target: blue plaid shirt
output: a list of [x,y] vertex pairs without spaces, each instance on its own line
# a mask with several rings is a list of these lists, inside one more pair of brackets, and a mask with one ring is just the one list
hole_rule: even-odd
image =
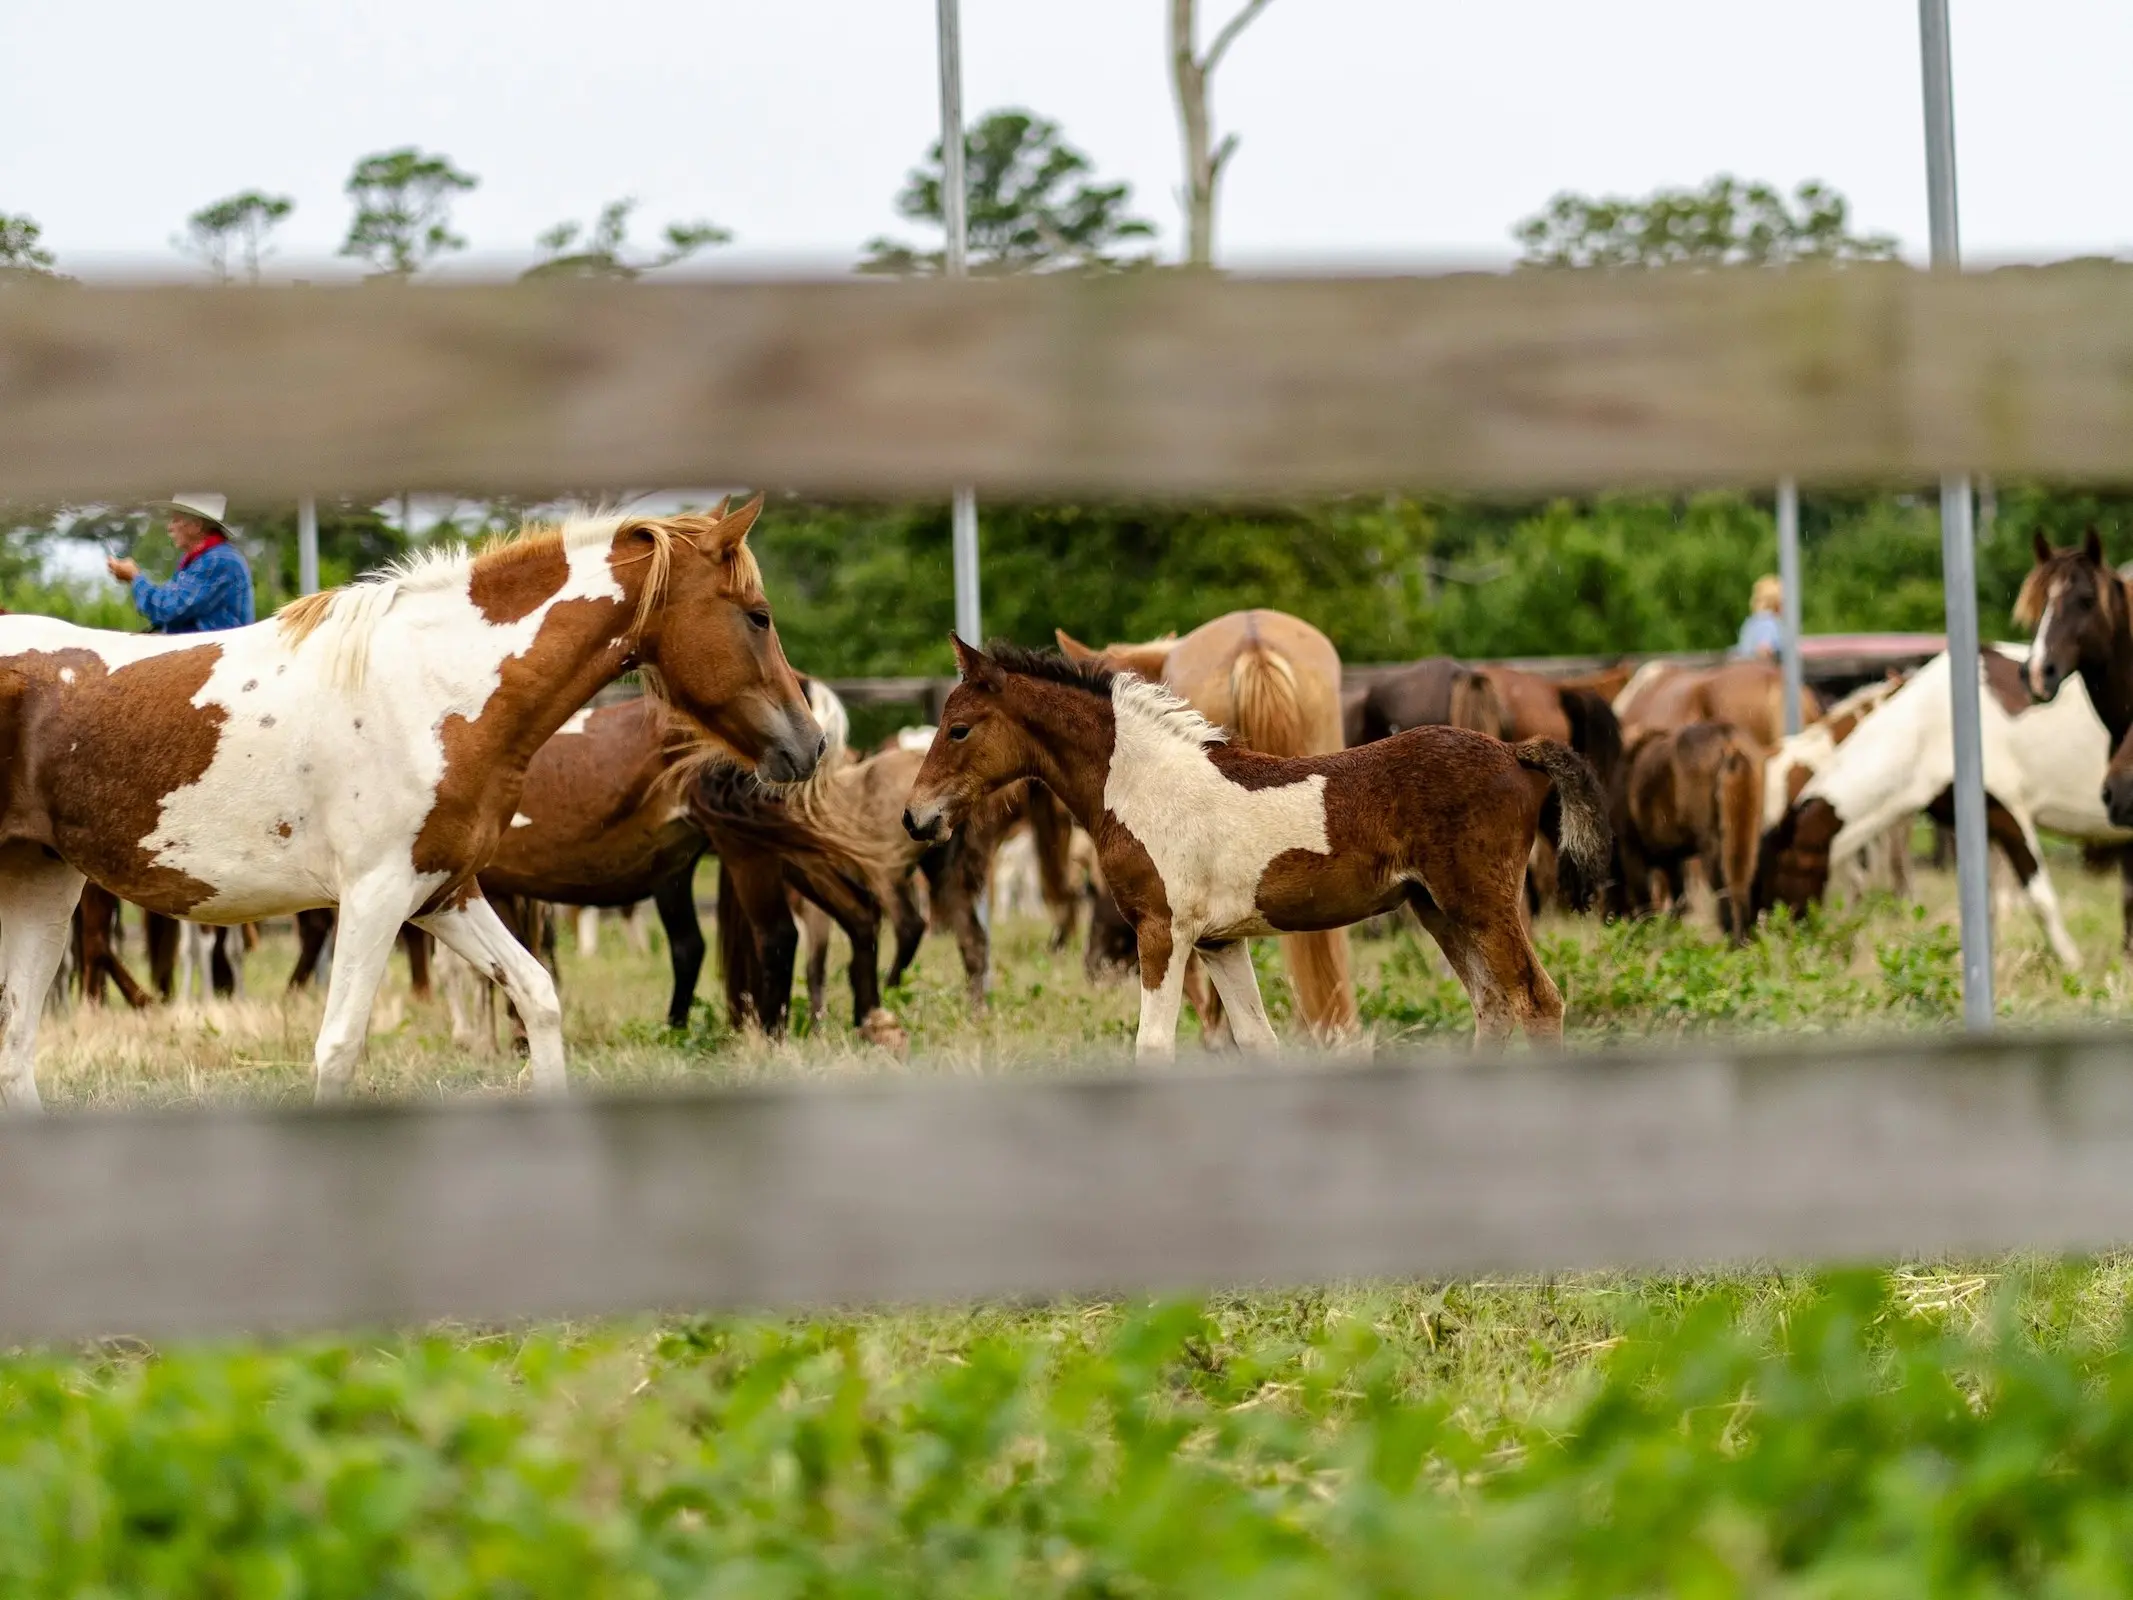
[[198,552],[182,566],[168,583],[159,585],[144,576],[134,578],[131,595],[136,608],[158,633],[173,634],[215,631],[250,625],[255,619],[252,583],[244,558],[233,544],[221,541]]

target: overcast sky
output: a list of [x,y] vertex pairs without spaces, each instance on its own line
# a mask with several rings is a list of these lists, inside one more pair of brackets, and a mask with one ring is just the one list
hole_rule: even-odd
[[[340,185],[355,157],[404,143],[447,154],[482,181],[458,209],[472,268],[501,269],[548,225],[634,193],[647,235],[672,218],[709,218],[736,231],[724,267],[842,269],[870,235],[898,230],[890,199],[938,127],[932,0],[368,0],[358,7],[285,0],[110,0],[0,7],[10,115],[0,139],[0,210],[30,213],[69,270],[98,274],[179,268],[168,240],[200,204],[250,186],[296,197],[279,270],[307,274],[329,260],[348,222]],[[1218,252],[1233,266],[1503,261],[1509,225],[1561,189],[1637,193],[1726,171],[1788,184],[1820,177],[1852,198],[1860,221],[1923,253],[1925,222],[1916,7],[1907,0],[1493,0],[1276,0],[1231,54],[1215,84],[1216,122],[1243,140],[1223,191]],[[2046,259],[2079,253],[2133,253],[2133,5],[2126,0],[1953,0],[1963,244],[1972,259]],[[1164,57],[1163,0],[963,0],[967,109],[1025,106],[1057,119],[1107,176],[1124,177],[1174,253],[1179,152]]]

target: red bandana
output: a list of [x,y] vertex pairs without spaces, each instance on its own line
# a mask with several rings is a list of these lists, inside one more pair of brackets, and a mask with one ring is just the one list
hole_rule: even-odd
[[227,537],[218,532],[210,531],[201,543],[179,561],[178,570],[184,570],[208,551],[216,546],[228,543]]

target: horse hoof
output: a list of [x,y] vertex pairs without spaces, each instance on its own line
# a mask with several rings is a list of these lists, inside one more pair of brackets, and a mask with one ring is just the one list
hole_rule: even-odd
[[908,1035],[893,1014],[883,1008],[878,1007],[868,1013],[858,1030],[861,1036],[866,1042],[889,1051],[900,1058],[907,1055],[909,1047]]

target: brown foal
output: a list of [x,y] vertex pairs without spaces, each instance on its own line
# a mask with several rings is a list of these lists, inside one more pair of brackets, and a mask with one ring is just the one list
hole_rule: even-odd
[[1586,904],[1604,883],[1612,844],[1604,799],[1588,764],[1561,744],[1537,739],[1513,746],[1465,729],[1422,727],[1355,750],[1290,759],[1235,748],[1183,700],[1135,675],[998,645],[985,653],[954,640],[961,675],[913,788],[903,821],[915,838],[940,838],[992,791],[1033,777],[1054,791],[1094,839],[1105,878],[1137,937],[1143,991],[1137,1055],[1171,1057],[1187,952],[1202,955],[1243,1048],[1274,1046],[1246,943],[1253,936],[1337,928],[1411,904],[1475,1003],[1478,1039],[1501,1038],[1520,1026],[1535,1039],[1561,1036],[1563,1001],[1537,959],[1521,917],[1520,891],[1527,858],[1546,805],[1559,805],[1565,893]]

